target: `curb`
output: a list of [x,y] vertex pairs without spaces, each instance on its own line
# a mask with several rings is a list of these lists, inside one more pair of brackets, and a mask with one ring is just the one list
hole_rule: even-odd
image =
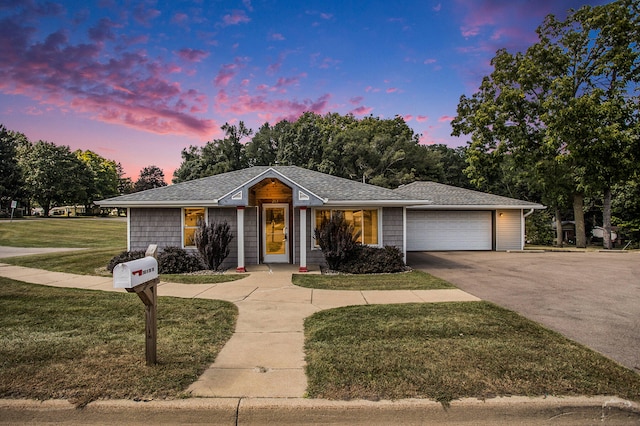
[[453,401],[447,407],[437,402],[420,399],[412,399],[393,401],[335,401],[316,399],[290,398],[194,398],[174,400],[138,402],[130,400],[103,400],[90,403],[85,408],[79,409],[67,401],[59,400],[36,401],[30,400],[0,400],[0,424],[39,424],[61,422],[68,424],[103,424],[107,423],[134,424],[205,424],[230,425],[289,424],[350,424],[371,425],[402,424],[406,425],[443,424],[547,424],[580,425],[601,423],[626,425],[640,423],[640,407],[638,403],[610,396],[584,397],[525,397],[513,396],[482,400],[469,398]]

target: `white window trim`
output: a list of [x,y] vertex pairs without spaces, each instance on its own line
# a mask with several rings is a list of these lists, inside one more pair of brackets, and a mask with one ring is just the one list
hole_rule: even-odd
[[207,207],[194,206],[185,207],[181,208],[181,247],[184,249],[192,249],[197,247],[195,245],[191,246],[185,246],[185,209],[204,209],[205,222],[208,226],[209,222],[209,215]]
[[336,207],[315,207],[311,209],[310,243],[310,250],[320,250],[319,244],[317,245],[315,237],[315,229],[317,228],[316,217],[316,210],[330,210],[332,211],[337,210],[344,211],[351,210],[349,211],[364,210],[377,210],[377,216],[378,244],[362,244],[372,247],[383,247],[383,234],[382,230],[383,220],[383,208],[379,207],[374,208],[370,207],[363,207],[340,206]]

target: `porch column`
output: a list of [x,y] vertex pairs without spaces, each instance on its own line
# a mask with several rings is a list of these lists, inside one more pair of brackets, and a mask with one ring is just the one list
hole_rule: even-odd
[[236,271],[240,273],[246,272],[245,265],[245,250],[244,243],[245,245],[244,226],[244,218],[245,206],[237,206],[237,233],[238,251],[237,255],[238,261],[238,265]]
[[300,237],[300,259],[299,272],[308,272],[307,265],[307,257],[306,253],[307,249],[306,224],[307,214],[306,215],[307,207],[302,205],[300,208],[300,229],[299,233]]

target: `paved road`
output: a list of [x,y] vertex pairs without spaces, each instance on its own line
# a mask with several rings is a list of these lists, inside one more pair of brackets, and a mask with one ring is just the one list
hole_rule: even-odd
[[516,253],[488,252],[430,252],[426,253],[409,253],[408,262],[412,267],[426,271],[451,282],[466,292],[513,310],[599,352],[640,373],[640,252],[572,252]]

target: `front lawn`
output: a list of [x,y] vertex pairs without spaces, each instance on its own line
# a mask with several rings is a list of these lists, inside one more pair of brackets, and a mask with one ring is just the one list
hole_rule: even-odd
[[307,288],[337,290],[419,290],[442,289],[456,288],[446,281],[431,275],[425,272],[415,270],[410,272],[391,274],[368,274],[358,275],[338,274],[328,275],[306,274],[294,274],[292,280],[295,285]]
[[461,302],[457,303],[378,305],[346,307],[318,312],[305,320],[305,345],[309,396],[313,398],[341,399],[383,399],[424,398],[445,402],[464,397],[484,398],[513,395],[539,396],[552,395],[615,395],[636,401],[640,400],[640,376],[595,352],[512,312],[487,302]]
[[145,333],[144,306],[135,294],[69,289],[41,286],[0,278],[0,398],[67,399],[81,406],[93,400],[105,398],[117,399],[178,398],[183,396],[187,387],[196,380],[215,359],[218,353],[233,333],[237,316],[237,308],[231,303],[217,300],[185,299],[166,297],[158,297],[158,334],[157,347],[158,365],[149,368],[145,364]]
[[21,247],[85,248],[112,248],[125,250],[127,246],[127,226],[126,221],[120,219],[88,218],[29,218],[0,223],[0,246]]

